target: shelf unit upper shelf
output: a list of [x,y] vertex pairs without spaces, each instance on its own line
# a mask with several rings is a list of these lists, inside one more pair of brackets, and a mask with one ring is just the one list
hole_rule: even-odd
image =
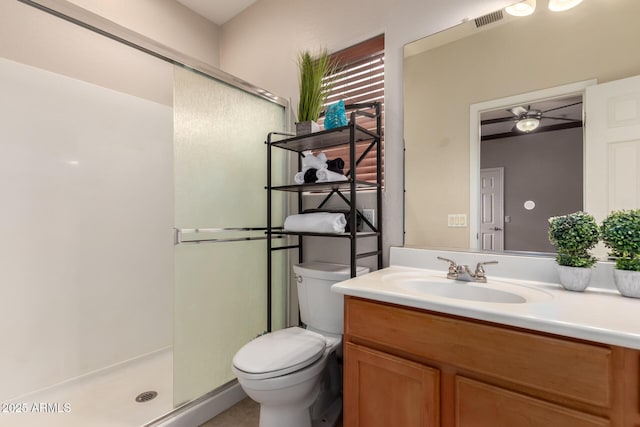
[[273,230],[273,235],[291,235],[304,236],[327,237],[349,238],[374,237],[380,235],[380,232],[368,231],[356,232],[354,237],[349,232],[341,233],[326,233],[306,232],[302,232],[279,230]]
[[[350,188],[352,180],[348,180],[346,181],[331,182],[296,184],[291,185],[275,186],[271,187],[272,190],[295,192],[325,192],[331,190],[347,190]],[[365,181],[356,181],[355,184],[357,190],[371,189],[375,189],[379,186],[377,183]]]
[[335,146],[350,144],[350,128],[354,129],[354,143],[369,141],[380,138],[377,134],[357,125],[348,125],[342,127],[316,132],[312,134],[302,135],[297,136],[278,141],[272,142],[270,145],[296,152],[301,152],[309,150],[319,150]]

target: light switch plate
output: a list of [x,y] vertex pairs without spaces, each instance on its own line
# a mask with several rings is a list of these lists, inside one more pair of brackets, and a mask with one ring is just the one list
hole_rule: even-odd
[[467,215],[465,214],[448,214],[448,227],[467,227]]

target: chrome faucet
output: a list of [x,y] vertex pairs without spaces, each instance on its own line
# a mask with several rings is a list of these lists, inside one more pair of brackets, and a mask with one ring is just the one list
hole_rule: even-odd
[[474,272],[471,272],[467,265],[457,265],[455,261],[438,256],[437,259],[449,262],[449,266],[447,276],[447,278],[455,280],[477,282],[482,283],[486,283],[487,279],[483,266],[489,264],[497,264],[499,261],[478,262]]

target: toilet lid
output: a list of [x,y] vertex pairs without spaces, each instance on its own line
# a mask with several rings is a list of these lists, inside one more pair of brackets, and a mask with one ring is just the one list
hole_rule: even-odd
[[265,374],[263,378],[275,377],[299,370],[313,363],[321,357],[327,344],[323,335],[297,327],[292,327],[263,335],[249,342],[238,351],[233,359],[233,366],[241,371],[251,374]]

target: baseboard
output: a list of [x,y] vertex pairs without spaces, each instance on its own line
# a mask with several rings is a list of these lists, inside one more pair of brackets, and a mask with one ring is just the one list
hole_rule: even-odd
[[237,380],[233,381],[201,397],[178,408],[165,416],[143,427],[197,427],[244,399],[246,395]]

